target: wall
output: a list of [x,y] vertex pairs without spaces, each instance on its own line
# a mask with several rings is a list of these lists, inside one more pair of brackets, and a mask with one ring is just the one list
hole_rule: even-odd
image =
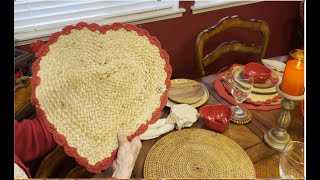
[[[197,36],[201,31],[210,27],[217,23],[222,18],[226,16],[239,15],[246,19],[259,19],[267,22],[271,31],[269,46],[266,53],[266,58],[276,56],[288,54],[290,50],[295,48],[294,41],[298,19],[299,5],[300,2],[296,1],[272,1],[262,2],[246,5],[217,10],[193,15],[189,7],[195,3],[191,1],[180,1],[180,7],[186,8],[186,12],[181,17],[173,19],[165,20],[149,23],[139,25],[139,27],[146,29],[150,34],[157,37],[161,43],[163,48],[167,51],[170,57],[170,63],[173,69],[173,74],[172,78],[194,78],[199,77],[196,67],[195,60],[195,44]],[[219,38],[209,42],[206,46],[205,52],[212,50],[222,42],[234,40],[244,40],[250,44],[253,43],[259,43],[259,33],[255,32],[253,35],[242,31],[231,31],[224,34]],[[215,72],[227,62],[244,63],[251,61],[254,57],[236,54],[231,54],[218,61],[218,65],[210,68],[208,72]],[[25,47],[20,48],[25,49]]]

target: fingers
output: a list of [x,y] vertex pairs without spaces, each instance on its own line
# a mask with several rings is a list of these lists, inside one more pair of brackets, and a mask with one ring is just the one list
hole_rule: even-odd
[[[124,133],[118,132],[117,137],[119,145],[119,146],[123,146],[124,144],[128,142],[126,135],[122,134]],[[142,146],[142,144],[139,136],[137,136],[133,138],[130,144],[131,144],[136,148],[137,148],[139,151]]]
[[126,135],[122,134],[124,133],[118,132],[117,137],[119,145],[120,146],[124,145],[127,141],[128,142]]
[[136,147],[140,149],[142,145],[141,141],[139,136],[137,136],[133,138],[131,142],[133,144],[136,146],[138,146]]
[[132,139],[131,143],[132,153],[134,160],[134,164],[140,152],[142,145],[141,141],[139,136],[136,136],[136,137]]
[[142,145],[141,141],[139,136],[136,136],[136,137],[132,139],[131,144],[132,151],[135,159],[136,159],[141,149]]

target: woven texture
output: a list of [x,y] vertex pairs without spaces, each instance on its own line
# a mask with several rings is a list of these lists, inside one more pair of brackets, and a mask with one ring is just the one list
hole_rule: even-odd
[[[267,94],[271,95],[272,94],[276,94],[276,84],[279,83],[280,85],[280,81],[278,79],[278,82],[276,83],[272,83],[271,80],[266,80],[269,82],[265,83],[264,84],[264,85],[259,87],[255,86],[255,84],[254,84],[250,95],[255,94],[259,94],[259,95],[263,94]],[[232,73],[233,71],[233,75],[236,76],[235,81],[240,84],[243,85],[243,82],[239,79],[243,76],[241,75],[243,71],[243,66],[236,66],[238,67],[234,67]],[[272,70],[272,77],[279,79],[275,72],[276,71]],[[264,101],[264,98],[261,98],[262,101]],[[268,85],[265,85],[266,83]],[[257,99],[259,99],[258,97]],[[229,79],[230,81],[230,78]]]
[[[280,103],[281,101],[280,95],[275,97],[267,98],[267,100],[263,101],[253,101],[251,98],[255,96],[268,96],[266,95],[259,95],[255,94],[257,95],[251,96],[250,97],[244,102],[240,105],[249,109],[256,110],[269,110],[282,108],[281,107]],[[230,103],[234,105],[238,104],[237,103],[229,91],[225,88],[222,80],[222,76],[226,76],[228,72],[228,71],[221,72],[223,73],[218,74],[213,83],[213,85],[215,89],[219,95]]]
[[148,32],[133,25],[125,25],[117,23],[100,27],[96,24],[89,24],[81,22],[74,26],[67,26],[60,32],[53,34],[48,43],[41,47],[38,52],[39,56],[33,65],[33,75],[32,82],[33,88],[32,101],[37,109],[37,114],[43,124],[53,135],[56,142],[64,147],[67,154],[73,157],[90,172],[99,173],[110,166],[115,158],[118,145],[116,135],[119,130],[128,136],[129,142],[134,137],[141,134],[147,129],[147,125],[155,122],[159,119],[161,111],[167,101],[167,91],[159,92],[159,89],[170,89],[171,68],[169,64],[169,56],[161,47],[160,42],[154,37],[150,36]]
[[[272,103],[274,106],[275,102],[278,102],[277,104],[281,103],[277,101],[282,98],[276,91],[275,86],[274,84],[274,87],[270,88],[268,88],[260,89],[260,91],[266,90],[267,91],[271,91],[275,92],[275,93],[271,94],[262,94],[250,93],[248,97],[245,101],[246,102],[251,103],[257,105],[267,105]],[[241,73],[241,69],[243,69],[243,66],[238,64],[234,64],[229,70],[230,72],[227,74],[229,75],[236,72],[240,73],[238,72],[240,71]],[[259,89],[254,87],[253,87],[253,89]],[[238,83],[240,83],[239,80]],[[231,71],[232,73],[230,73]],[[229,76],[228,78],[230,78]]]
[[204,179],[251,179],[256,178],[253,164],[243,149],[233,141],[225,136],[208,130],[200,129],[186,129],[171,133],[160,139],[150,150],[146,158],[144,166],[144,178],[153,179],[160,179],[164,178],[173,179],[191,179],[195,178]]

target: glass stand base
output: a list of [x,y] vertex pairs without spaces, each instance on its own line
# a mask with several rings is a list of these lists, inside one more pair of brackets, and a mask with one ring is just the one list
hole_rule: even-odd
[[236,118],[243,118],[247,116],[248,115],[247,112],[242,109],[240,108],[242,107],[237,106],[233,106],[231,107],[232,111],[232,116]]

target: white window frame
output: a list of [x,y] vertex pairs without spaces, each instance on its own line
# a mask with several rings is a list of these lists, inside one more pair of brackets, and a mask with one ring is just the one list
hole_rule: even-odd
[[[16,28],[14,35],[15,42],[15,46],[18,46],[32,43],[33,42],[39,40],[47,41],[51,34],[62,30],[62,28],[68,25],[74,25],[81,21],[92,23],[96,23],[100,25],[111,24],[115,22],[128,23],[138,25],[136,24],[140,24],[157,21],[174,18],[181,17],[186,10],[183,8],[179,8],[179,0],[162,0],[165,4],[158,7],[154,7],[150,6],[149,10],[140,11],[139,9],[134,11],[131,13],[120,13],[115,15],[113,14],[105,16],[101,18],[92,18],[78,19],[72,20],[66,24],[61,25],[61,23],[56,26],[57,27],[51,26],[50,28],[46,28],[45,24],[36,27],[37,31],[29,27],[23,28],[25,27],[19,28],[21,29]],[[81,0],[77,0],[81,3],[87,1]],[[143,0],[147,2],[145,3],[150,3],[150,0]],[[40,1],[38,0],[30,0],[33,1]],[[130,11],[130,8],[127,9]],[[74,0],[72,1],[78,1]],[[107,0],[105,1],[111,1]],[[130,0],[128,1],[134,1]],[[140,3],[143,4],[143,2]]]
[[195,2],[194,6],[191,6],[192,14],[196,14],[201,13],[212,11],[226,8],[240,6],[248,4],[256,3],[264,1],[262,0],[246,0],[248,1],[240,0],[195,0]]

